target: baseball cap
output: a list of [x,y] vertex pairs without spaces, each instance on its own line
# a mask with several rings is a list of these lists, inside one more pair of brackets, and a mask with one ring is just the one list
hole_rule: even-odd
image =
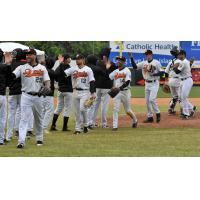
[[120,60],[125,62],[126,60],[127,59],[123,56],[116,56],[116,60]]
[[37,55],[36,51],[34,50],[36,49],[31,48],[29,49],[28,49],[25,51],[27,55],[28,54]]
[[146,55],[153,54],[152,50],[148,49],[147,49],[144,54]]
[[76,60],[84,59],[85,58],[82,54],[78,54],[77,56],[76,54]]
[[71,58],[69,54],[64,54],[62,55],[64,58],[64,60],[68,60],[66,59]]

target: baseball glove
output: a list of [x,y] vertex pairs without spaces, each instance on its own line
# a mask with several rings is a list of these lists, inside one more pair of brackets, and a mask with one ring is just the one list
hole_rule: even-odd
[[120,92],[120,88],[115,87],[111,88],[108,92],[108,94],[109,94],[111,98],[113,98]]
[[50,93],[50,89],[44,86],[43,88],[42,86],[38,93],[38,95],[39,97],[44,96],[45,97]]
[[89,108],[93,105],[95,98],[91,96],[85,101],[84,106],[87,108]]
[[170,89],[169,85],[165,83],[165,85],[164,83],[162,89],[164,93],[170,93],[171,92]]

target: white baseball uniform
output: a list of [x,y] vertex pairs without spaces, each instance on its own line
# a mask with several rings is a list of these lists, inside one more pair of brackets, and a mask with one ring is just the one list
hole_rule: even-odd
[[[130,82],[129,85],[122,90],[124,91],[120,91],[116,96],[114,99],[114,103],[113,118],[113,128],[118,128],[118,114],[120,110],[120,107],[121,103],[123,104],[125,111],[128,115],[130,113],[133,117],[133,122],[137,122],[137,119],[131,108],[130,101],[131,97],[130,86]],[[114,80],[114,85],[115,87],[119,87],[123,85],[126,81],[131,81],[131,73],[129,69],[125,67],[124,68],[120,70],[118,69],[114,70],[109,76],[111,80]]]
[[[154,59],[150,62],[146,61],[143,61],[137,64],[138,69],[142,69],[143,78],[145,79],[145,96],[148,113],[147,112],[147,117],[153,117],[153,111],[158,114],[160,111],[159,109],[156,101],[157,95],[159,88],[159,81],[160,77],[158,76],[154,76],[152,75],[158,73],[161,69],[161,64],[158,60]],[[151,69],[151,71],[146,71],[147,68]]]
[[22,88],[21,107],[21,118],[19,126],[19,143],[25,143],[25,140],[28,126],[28,122],[30,119],[30,114],[32,110],[33,112],[34,120],[35,124],[36,140],[39,141],[43,141],[43,130],[42,121],[43,123],[42,116],[42,99],[36,95],[35,94],[39,92],[40,89],[43,85],[45,81],[49,81],[50,79],[47,71],[44,65],[38,64],[34,67],[28,64],[24,64],[26,65],[21,65],[15,69],[13,73],[14,73],[17,78],[21,77]]
[[189,102],[188,98],[193,85],[193,81],[191,72],[190,63],[187,59],[184,59],[180,65],[178,66],[178,70],[182,71],[179,73],[181,81],[180,90],[180,95],[181,103],[183,111],[183,114],[189,116],[190,114],[190,110],[194,109],[193,108],[193,105]]
[[174,111],[174,109],[178,100],[180,99],[180,85],[181,81],[180,79],[180,75],[175,73],[173,69],[173,65],[177,64],[178,62],[180,65],[181,61],[181,60],[174,58],[176,59],[171,60],[168,64],[165,70],[165,73],[167,73],[169,77],[168,84],[169,85],[172,97],[172,101],[171,99],[169,106],[169,110]]
[[80,68],[77,66],[76,66],[65,70],[66,71],[64,71],[67,76],[72,76],[72,85],[74,90],[73,93],[73,99],[75,112],[76,120],[75,130],[77,131],[81,131],[81,118],[83,119],[83,123],[84,127],[87,127],[88,126],[88,122],[87,109],[84,105],[85,101],[89,98],[90,94],[90,82],[95,80],[94,78],[93,71],[87,66]]

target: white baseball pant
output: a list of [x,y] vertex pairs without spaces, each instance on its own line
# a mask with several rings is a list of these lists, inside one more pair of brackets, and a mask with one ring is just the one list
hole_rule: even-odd
[[3,143],[5,138],[5,133],[6,119],[7,111],[6,113],[7,105],[6,96],[4,95],[0,95],[0,143]]
[[43,129],[47,129],[52,116],[54,112],[54,97],[52,96],[45,96],[47,97],[42,97],[42,104],[43,108],[42,112],[43,120]]
[[194,109],[193,108],[193,105],[189,102],[188,98],[193,85],[193,81],[192,78],[187,78],[187,79],[182,81],[181,84],[180,91],[180,95],[181,103],[183,111],[183,114],[189,116],[190,114],[190,110]]
[[25,93],[22,93],[21,100],[21,118],[19,126],[19,138],[18,142],[21,143],[25,143],[26,134],[28,129],[28,123],[31,117],[30,113],[33,112],[34,119],[35,125],[36,140],[39,141],[43,141],[43,130],[42,121],[43,123],[42,116],[42,101],[41,97],[29,95]]
[[87,109],[84,104],[85,104],[86,100],[89,98],[90,94],[89,90],[83,90],[79,91],[75,90],[73,94],[73,99],[75,114],[76,121],[75,124],[75,130],[77,131],[81,131],[81,128],[82,122],[85,127],[89,126],[88,125],[88,115],[87,117],[88,112]]
[[118,114],[120,110],[121,103],[123,104],[125,112],[130,116],[130,114],[133,118],[133,122],[136,122],[137,120],[137,119],[131,108],[130,100],[131,98],[131,93],[129,88],[128,90],[120,91],[118,95],[114,98],[114,102],[113,117],[113,128],[118,128]]
[[101,103],[101,125],[102,127],[106,127],[107,125],[107,113],[109,104],[110,96],[108,94],[109,89],[105,89],[97,88],[96,91],[96,98],[94,104],[93,111],[93,115],[91,115],[91,118],[89,122],[91,125],[95,125],[96,121],[96,119],[98,111],[100,105]]
[[160,110],[159,109],[156,101],[157,95],[159,88],[159,81],[157,80],[156,82],[148,83],[146,81],[145,86],[145,96],[147,108],[148,113],[147,114],[148,119],[149,117],[153,117],[153,110],[156,113],[160,113]]
[[[17,109],[15,117],[15,130],[18,131],[19,131],[19,125],[21,117],[21,103],[20,106],[17,107]],[[33,131],[33,125],[34,121],[33,112],[31,112],[30,115],[30,119],[28,123],[28,127],[27,131]]]
[[55,114],[59,115],[62,111],[64,108],[64,111],[63,116],[65,117],[69,117],[70,115],[70,113],[72,109],[72,105],[73,93],[71,92],[59,92],[58,90],[57,105],[57,106],[54,112],[54,114]]
[[168,83],[170,88],[171,94],[173,98],[178,98],[179,100],[180,96],[180,82],[181,82],[179,78],[171,78],[169,79],[169,83]]
[[[10,139],[11,138],[13,134],[13,130],[16,123],[16,127],[19,127],[20,115],[20,106],[21,98],[21,94],[19,95],[12,95],[8,96],[8,117],[7,130],[7,134],[6,134],[8,139]],[[19,107],[19,114],[17,114],[17,110]],[[15,118],[16,115],[16,120]],[[17,129],[18,131],[18,128]]]

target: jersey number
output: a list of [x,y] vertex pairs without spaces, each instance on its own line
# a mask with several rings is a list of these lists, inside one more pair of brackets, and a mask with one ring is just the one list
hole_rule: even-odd
[[86,83],[86,79],[84,78],[82,78],[81,81],[81,83]]
[[36,83],[42,83],[43,79],[42,77],[36,77]]

